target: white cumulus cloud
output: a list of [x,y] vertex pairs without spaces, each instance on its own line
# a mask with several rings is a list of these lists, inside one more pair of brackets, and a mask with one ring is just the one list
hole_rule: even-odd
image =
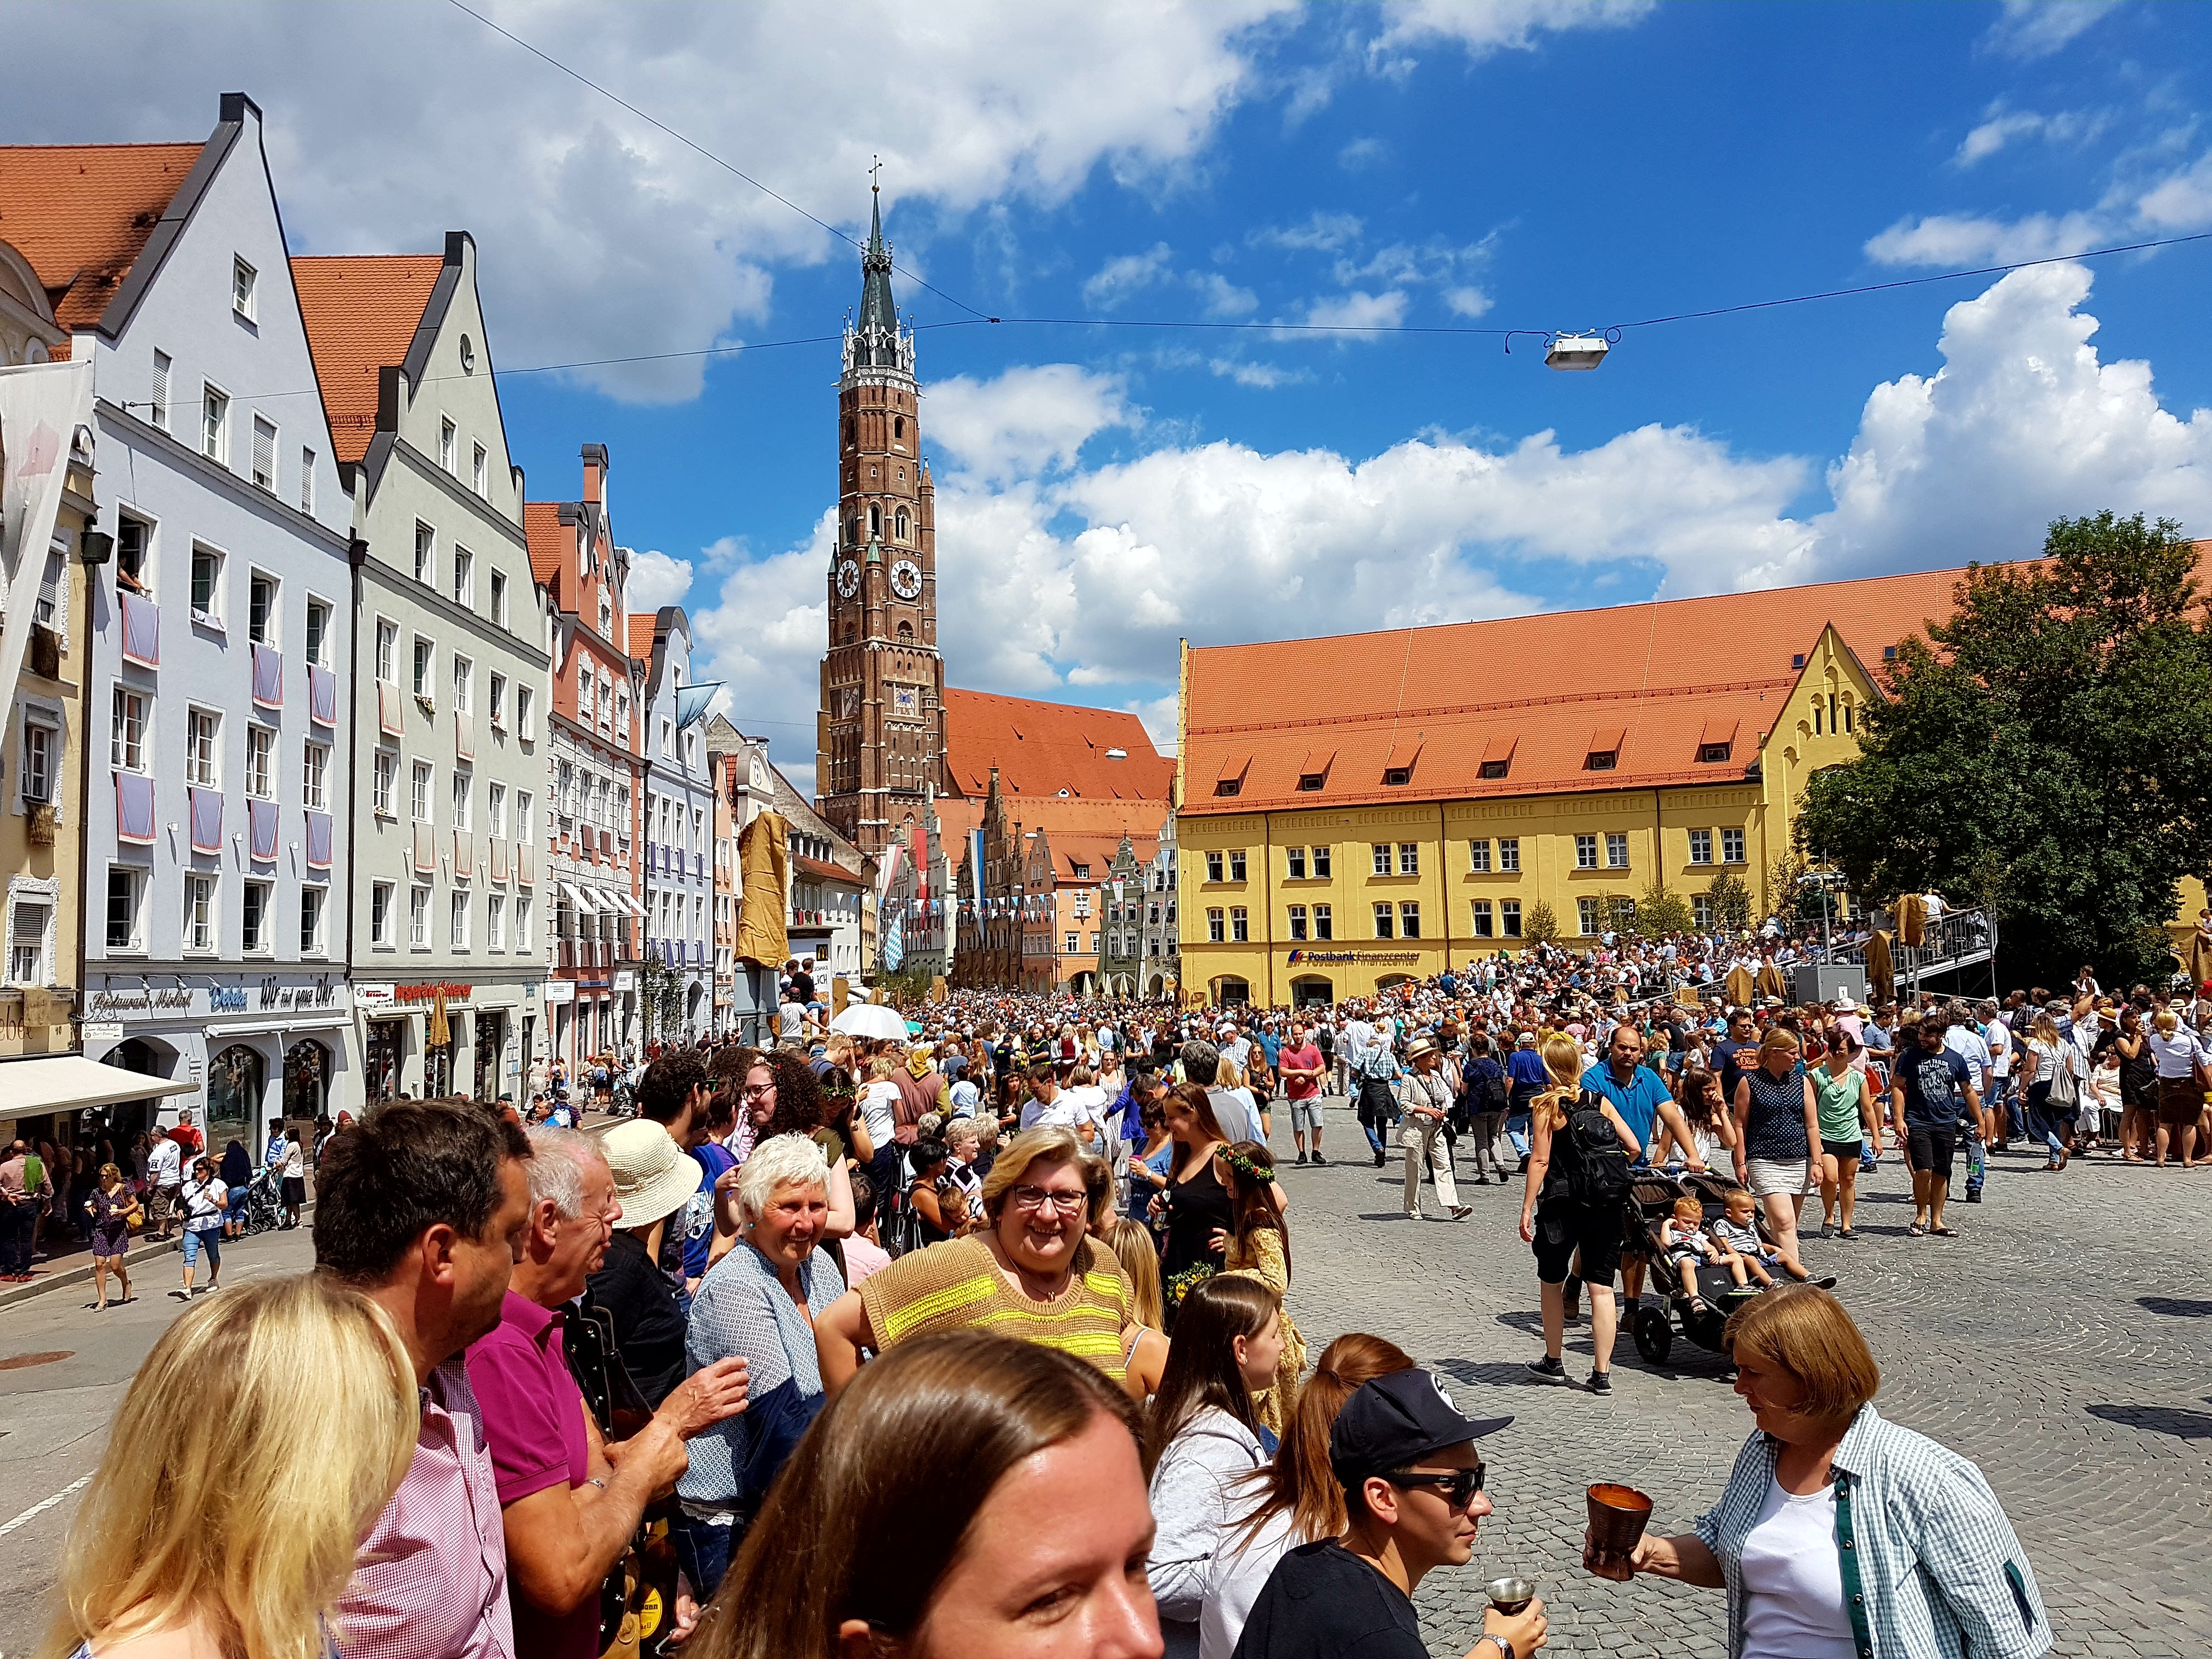
[[1305,321],[1314,327],[1366,330],[1397,326],[1404,321],[1408,297],[1402,290],[1391,290],[1373,295],[1361,289],[1315,301]]
[[2004,0],[2002,15],[1984,35],[1981,44],[1983,50],[2020,61],[2031,61],[2057,53],[2117,7],[2120,0]]
[[683,604],[690,588],[695,569],[691,561],[677,559],[658,550],[632,552],[629,577],[624,597],[629,611],[642,615],[665,605]]
[[1639,21],[1655,9],[1656,0],[1399,0],[1387,8],[1388,25],[1376,44],[1381,50],[1443,40],[1458,45],[1477,58],[1504,50],[1534,50],[1541,33],[1626,27]]

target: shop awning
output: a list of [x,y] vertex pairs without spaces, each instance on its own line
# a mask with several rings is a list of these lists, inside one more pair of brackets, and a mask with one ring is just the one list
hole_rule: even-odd
[[0,1065],[0,1120],[113,1104],[128,1101],[197,1091],[200,1085],[192,1080],[156,1078],[76,1054],[27,1059]]
[[558,884],[561,890],[568,898],[573,908],[581,915],[590,915],[599,914],[599,907],[591,898],[586,890],[571,883],[562,882]]
[[626,892],[617,891],[612,895],[634,915],[640,919],[647,919],[649,915],[648,911],[636,897]]

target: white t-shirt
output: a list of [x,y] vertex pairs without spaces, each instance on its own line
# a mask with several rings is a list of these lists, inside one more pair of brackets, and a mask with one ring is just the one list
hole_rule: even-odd
[[795,1002],[786,1002],[780,1006],[778,1015],[780,1037],[785,1039],[797,1039],[802,1035],[805,1010],[805,1006]]
[[1757,1522],[1743,1541],[1740,1568],[1745,1596],[1741,1621],[1741,1659],[1853,1659],[1855,1650],[1844,1590],[1836,1537],[1835,1490],[1832,1484],[1808,1497],[1791,1496],[1772,1477]]
[[301,1145],[297,1140],[288,1136],[280,1179],[303,1179],[305,1174],[304,1156]]
[[155,1186],[161,1188],[178,1187],[181,1182],[182,1152],[174,1139],[165,1139],[155,1145],[149,1157],[149,1178]]
[[1042,1127],[1078,1127],[1087,1123],[1095,1126],[1098,1121],[1085,1097],[1096,1091],[1060,1089],[1048,1103],[1040,1103],[1033,1097],[1023,1107],[1019,1126],[1024,1130]]
[[1997,1078],[2008,1077],[2012,1068],[2014,1044],[2010,1030],[2001,1019],[1993,1018],[1984,1030],[1984,1041],[1990,1053],[1992,1075]]
[[859,1105],[871,1141],[878,1147],[888,1146],[892,1143],[895,1123],[894,1110],[900,1094],[896,1085],[886,1078],[869,1082],[860,1096]]

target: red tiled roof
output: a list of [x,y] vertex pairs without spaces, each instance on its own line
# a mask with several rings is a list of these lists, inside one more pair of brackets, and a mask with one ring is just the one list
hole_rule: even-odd
[[862,877],[856,872],[846,870],[836,865],[804,856],[794,858],[792,862],[797,873],[818,880],[834,882],[856,888],[865,886]]
[[574,545],[574,528],[560,521],[559,503],[526,502],[524,508],[524,523],[533,577],[541,586],[553,586],[561,572],[568,550]]
[[[1168,800],[1174,775],[1173,762],[1159,756],[1135,714],[947,688],[945,696],[948,780],[963,794],[981,797],[988,793],[991,768],[999,768],[1002,792],[1024,797],[1056,797],[1064,789],[1079,799]],[[1122,750],[1125,758],[1109,758],[1109,750]]]
[[330,421],[333,453],[340,462],[359,462],[374,436],[380,368],[403,363],[444,264],[440,255],[300,257],[290,261],[315,369]]
[[627,617],[629,639],[628,647],[630,656],[641,662],[649,661],[653,651],[657,613],[633,614]]
[[[1120,843],[1121,835],[1055,834],[1048,828],[1047,834],[1053,855],[1055,877],[1061,882],[1103,881],[1108,876]],[[1158,851],[1158,841],[1155,834],[1139,834],[1133,830],[1130,835],[1133,853],[1140,866],[1149,861]],[[1073,867],[1079,864],[1088,866],[1088,876],[1078,877]]]
[[47,292],[60,325],[71,331],[92,327],[103,314],[204,147],[198,142],[165,144],[0,147],[0,238],[14,246],[35,271]]
[[[1792,657],[1810,651],[1830,623],[1870,674],[1880,675],[1886,650],[1949,609],[1961,571],[1949,570],[1322,639],[1192,650],[1185,747],[1190,814],[1647,787],[1739,779],[1778,718],[1797,674]],[[1298,788],[1310,757],[1331,755],[1319,790]],[[1698,763],[1701,743],[1734,743],[1727,763]],[[1384,786],[1386,768],[1411,768],[1407,785]],[[1613,752],[1615,765],[1594,774],[1588,761],[1595,753]],[[1482,779],[1484,763],[1506,763],[1504,779]],[[1241,779],[1235,796],[1218,795],[1217,782]]]

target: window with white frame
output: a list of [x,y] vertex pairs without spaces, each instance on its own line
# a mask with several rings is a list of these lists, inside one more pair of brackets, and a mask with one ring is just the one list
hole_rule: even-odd
[[414,577],[419,582],[429,586],[434,579],[435,531],[431,526],[418,520],[414,529]]
[[116,769],[141,774],[146,770],[144,736],[147,699],[143,694],[118,686],[112,692],[111,728],[111,766]]
[[247,741],[245,787],[247,796],[268,801],[275,798],[275,745],[277,733],[273,727],[250,723],[246,730]]
[[328,889],[321,885],[310,884],[301,886],[298,949],[302,957],[319,957],[326,953],[325,915],[327,909]]
[[137,951],[144,950],[143,901],[148,887],[148,871],[139,867],[113,864],[108,869],[105,922],[105,945],[109,952]]
[[379,618],[376,624],[374,658],[374,674],[379,681],[397,686],[398,681],[396,659],[398,627],[392,621]]
[[1387,939],[1395,936],[1395,908],[1389,901],[1377,901],[1373,903],[1374,936],[1379,939]]
[[1230,914],[1231,942],[1245,943],[1249,941],[1249,912],[1244,907],[1231,907]]
[[515,729],[518,740],[534,741],[536,737],[534,715],[535,703],[533,688],[519,684],[515,690]]
[[306,606],[305,623],[304,655],[309,663],[322,667],[330,667],[331,607],[326,601],[310,599]]
[[395,944],[396,917],[394,913],[395,884],[388,880],[372,881],[371,896],[370,933],[372,945],[378,949],[391,949]]
[[1578,932],[1584,936],[1598,935],[1601,927],[1601,907],[1598,899],[1585,897],[1577,900]]
[[1470,872],[1486,873],[1492,869],[1491,845],[1487,838],[1468,842]]
[[1522,902],[1516,899],[1504,899],[1499,902],[1499,915],[1501,936],[1506,938],[1522,938]]
[[1713,927],[1715,913],[1713,901],[1710,894],[1699,893],[1692,896],[1694,924],[1699,931],[1708,931]]
[[21,721],[19,739],[18,786],[21,800],[26,807],[51,805],[54,802],[58,766],[62,740],[60,726],[43,710],[26,709]]
[[1375,876],[1388,876],[1391,871],[1391,845],[1386,844],[1371,844],[1371,872]]
[[453,550],[452,599],[458,604],[473,610],[474,595],[473,555],[470,550],[457,544]]
[[1501,837],[1498,842],[1498,869],[1502,872],[1517,872],[1521,870],[1520,842],[1518,837]]
[[1745,831],[1741,829],[1724,829],[1721,832],[1723,861],[1726,864],[1741,864],[1746,862]]
[[204,384],[201,441],[204,456],[227,465],[229,402],[228,395],[211,384]]
[[1487,899],[1470,900],[1473,933],[1477,938],[1489,938],[1493,936],[1494,921],[1492,901]]
[[532,900],[527,895],[518,895],[514,902],[514,949],[519,952],[528,952],[532,948]]
[[409,928],[410,947],[416,950],[429,949],[429,915],[431,890],[428,886],[418,885],[410,888]]
[[519,843],[528,844],[534,839],[534,799],[530,792],[518,790],[515,801],[516,840]]
[[272,949],[270,911],[273,884],[264,881],[247,880],[241,884],[240,937],[242,953],[251,956],[266,954]]
[[393,750],[380,749],[373,756],[372,789],[372,810],[378,817],[393,817],[398,756]]
[[1598,854],[1597,836],[1594,834],[1577,834],[1574,837],[1577,868],[1593,869],[1598,867]]
[[182,943],[185,951],[193,954],[211,954],[216,947],[216,878],[210,873],[186,872],[183,886]]
[[672,720],[664,718],[659,722],[659,736],[658,753],[660,758],[671,761],[674,759]]
[[188,710],[187,725],[186,779],[191,785],[209,788],[220,788],[221,732],[222,714],[194,707]]
[[309,740],[303,745],[303,782],[302,805],[308,810],[321,811],[328,810],[328,776],[331,747],[326,744]]
[[48,900],[17,896],[9,903],[8,983],[21,987],[40,987],[53,982],[47,945],[55,906]]
[[1400,903],[1401,936],[1406,939],[1418,939],[1420,935],[1419,907],[1418,901],[1406,901]]
[[1292,940],[1302,941],[1308,939],[1308,908],[1304,904],[1293,904],[1287,907],[1288,936]]
[[431,641],[418,635],[413,638],[413,661],[412,690],[416,697],[428,701],[434,697],[434,647]]
[[469,659],[455,654],[453,659],[453,678],[455,710],[463,714],[471,713],[472,707],[473,664]]
[[279,613],[278,586],[275,578],[257,571],[249,574],[248,637],[252,643],[274,647],[276,643],[276,627]]
[[501,951],[505,950],[505,927],[506,900],[501,895],[493,894],[488,896],[485,935],[485,946],[488,951]]
[[414,823],[428,823],[432,822],[432,799],[433,769],[430,763],[418,760],[412,764],[410,790],[410,818]]
[[471,895],[467,891],[456,890],[450,896],[450,946],[453,951],[461,951],[470,949]]
[[301,512],[312,515],[315,510],[315,489],[316,451],[311,447],[302,447],[301,454],[299,506]]
[[459,477],[457,441],[457,428],[451,418],[441,417],[438,435],[438,465],[452,477]]
[[149,418],[151,424],[166,433],[171,428],[171,383],[173,360],[167,354],[156,350],[153,354]]
[[222,619],[222,577],[224,557],[222,551],[196,542],[191,552],[191,608],[194,621],[219,626]]
[[276,459],[278,432],[274,423],[257,413],[252,422],[252,482],[258,488],[274,494],[276,487]]
[[453,814],[452,827],[458,830],[466,831],[472,828],[472,774],[465,769],[456,767],[453,781]]
[[233,307],[236,314],[250,321],[256,317],[258,278],[255,268],[241,257],[234,256],[233,273]]
[[504,731],[507,679],[504,675],[492,671],[489,675],[487,703],[489,724],[494,731]]
[[1629,867],[1629,837],[1625,832],[1607,832],[1606,836],[1606,866],[1610,869],[1626,869]]
[[494,569],[489,578],[491,620],[496,625],[505,629],[508,624],[507,580],[504,572]]
[[1398,869],[1400,875],[1419,874],[1419,847],[1417,843],[1399,843],[1398,848]]
[[474,492],[481,497],[489,498],[489,461],[488,452],[483,445],[477,443],[471,446],[471,481]]
[[1689,862],[1693,865],[1711,865],[1713,861],[1713,839],[1711,829],[1692,829],[1688,832]]

